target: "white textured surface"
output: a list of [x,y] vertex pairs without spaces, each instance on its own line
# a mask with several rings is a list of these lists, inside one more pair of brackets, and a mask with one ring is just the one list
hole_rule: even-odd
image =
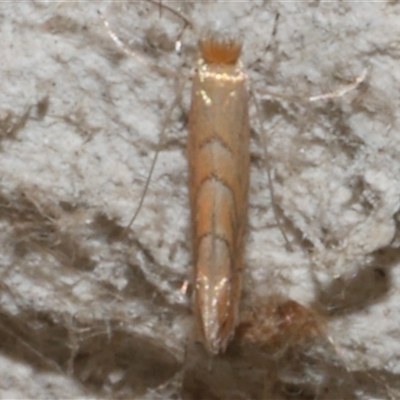
[[[189,82],[169,124],[167,140],[159,159],[144,205],[128,236],[121,240],[116,233],[129,221],[139,201],[165,115],[176,94],[177,82],[187,78],[195,52],[195,33],[187,29],[183,37],[183,57],[172,52],[181,23],[164,11],[160,20],[157,8],[149,4],[69,3],[31,2],[0,4],[0,68],[2,87],[0,93],[0,243],[0,333],[3,344],[0,364],[10,377],[0,384],[0,398],[38,398],[165,397],[173,389],[163,385],[181,370],[190,319],[189,306],[179,289],[190,276],[190,236],[186,178],[185,143]],[[284,228],[295,250],[287,252],[273,217],[259,136],[253,136],[251,188],[244,307],[275,293],[315,307],[326,315],[329,335],[339,358],[354,380],[354,399],[398,398],[400,365],[400,278],[397,222],[400,194],[400,142],[398,133],[400,5],[393,3],[250,3],[188,4],[181,10],[199,26],[208,25],[208,19],[231,19],[245,40],[243,59],[262,108],[262,119],[268,138],[278,206],[284,216]],[[150,63],[172,71],[172,77],[151,69],[134,58],[125,57],[111,42],[96,11],[99,7],[124,40]],[[347,85],[368,66],[369,72],[363,86],[339,99],[308,104],[298,100]],[[270,41],[276,12],[280,13],[277,35]],[[42,116],[37,104],[47,97],[50,106]],[[269,90],[291,98],[266,97]],[[253,109],[254,130],[260,133]]]

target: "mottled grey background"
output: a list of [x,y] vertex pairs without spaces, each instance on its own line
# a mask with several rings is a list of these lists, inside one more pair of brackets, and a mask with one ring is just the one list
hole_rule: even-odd
[[[196,33],[187,28],[182,36],[183,50],[180,56],[173,51],[183,24],[180,20],[146,2],[27,2],[0,2],[0,138],[1,142],[0,165],[0,344],[0,398],[164,398],[180,394],[180,384],[192,322],[189,303],[182,288],[191,275],[190,236],[185,149],[191,71],[196,55]],[[326,368],[328,377],[303,374],[309,382],[308,392],[286,376],[284,388],[274,398],[332,398],[332,393],[357,399],[394,399],[399,397],[400,349],[400,257],[397,225],[400,194],[399,92],[400,6],[397,2],[209,2],[166,2],[192,19],[199,31],[219,18],[235,29],[244,41],[243,59],[261,110],[258,119],[253,102],[251,107],[253,134],[250,203],[243,311],[266,301],[272,294],[289,298],[316,309],[326,322],[325,345],[312,355],[327,365],[333,360],[347,379],[334,381],[337,370]],[[141,212],[126,236],[119,235],[138,206],[168,108],[177,96],[180,83],[187,84],[167,126],[167,135]],[[266,135],[279,216],[293,249],[287,250],[272,212],[261,135]],[[367,69],[369,74],[357,89],[333,100],[309,103],[306,98],[349,85]],[[100,8],[118,34],[138,56],[128,58],[112,43],[96,10]],[[341,381],[352,387],[330,389]],[[251,398],[252,394],[241,393],[239,398]],[[275,16],[280,16],[273,36]]]

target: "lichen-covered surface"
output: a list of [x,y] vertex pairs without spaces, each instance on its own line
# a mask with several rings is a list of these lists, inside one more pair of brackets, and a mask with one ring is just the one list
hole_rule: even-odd
[[[326,2],[228,2],[186,3],[180,10],[200,29],[218,19],[229,21],[244,41],[243,57],[259,107],[258,117],[252,102],[252,161],[248,234],[241,323],[227,355],[211,360],[193,339],[189,297],[191,262],[185,150],[191,67],[196,59],[196,31],[184,29],[181,56],[173,50],[182,29],[182,21],[150,3],[30,2],[0,3],[0,72],[1,76],[0,111],[0,398],[122,398],[141,399],[172,398],[236,399],[397,399],[400,395],[400,259],[397,216],[400,204],[399,71],[400,4],[394,2],[366,3]],[[123,231],[139,204],[168,109],[179,94],[182,81],[187,83],[167,124],[167,133],[141,212],[127,232]],[[262,134],[266,139],[278,214],[292,249],[286,247],[272,211]],[[96,10],[100,10],[137,57],[128,57],[112,42]],[[307,97],[348,87],[367,70],[367,76],[357,88],[333,99],[308,102]],[[179,9],[180,3],[167,3]]]

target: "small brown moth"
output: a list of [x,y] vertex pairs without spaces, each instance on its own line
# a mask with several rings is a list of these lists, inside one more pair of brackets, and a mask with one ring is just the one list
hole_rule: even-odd
[[[244,253],[245,234],[247,223],[248,193],[250,169],[249,142],[250,130],[249,123],[247,77],[239,60],[242,44],[234,39],[207,34],[199,41],[200,57],[193,80],[191,108],[189,114],[188,158],[189,168],[189,186],[192,222],[192,239],[194,274],[194,294],[193,305],[194,315],[201,339],[208,353],[215,355],[224,352],[234,333],[238,318],[238,311],[241,295],[241,275]],[[339,97],[356,88],[365,78],[367,69],[354,82],[333,92],[310,97],[306,100],[310,102]],[[111,29],[107,20],[101,16],[111,38],[126,53],[133,56],[143,63],[149,64],[126,46]],[[158,155],[159,148],[155,155],[140,203],[127,228],[130,226],[140,211]],[[188,26],[193,27],[193,23],[179,12],[165,4],[160,4],[163,8],[182,19],[184,26],[181,33]],[[289,243],[276,217],[278,225],[287,244]],[[165,124],[159,137],[165,136]],[[146,1],[161,6],[155,0]],[[171,114],[176,100],[167,115]],[[269,172],[268,181],[272,184]],[[275,217],[276,212],[272,202]]]
[[233,334],[237,321],[238,308],[241,295],[241,274],[244,250],[244,239],[247,222],[247,212],[249,177],[249,138],[250,134],[248,110],[248,95],[246,87],[246,76],[238,59],[241,51],[241,44],[233,40],[218,40],[206,35],[199,43],[201,55],[193,81],[191,109],[189,115],[188,157],[189,165],[189,185],[193,234],[193,260],[195,272],[194,313],[205,346],[209,353],[216,354],[224,351]]

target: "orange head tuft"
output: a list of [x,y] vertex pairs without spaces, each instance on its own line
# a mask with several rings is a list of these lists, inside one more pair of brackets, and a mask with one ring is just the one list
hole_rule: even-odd
[[227,64],[234,64],[237,62],[241,52],[242,44],[235,40],[229,39],[217,40],[209,36],[208,36],[200,40],[199,45],[202,57],[206,63]]

